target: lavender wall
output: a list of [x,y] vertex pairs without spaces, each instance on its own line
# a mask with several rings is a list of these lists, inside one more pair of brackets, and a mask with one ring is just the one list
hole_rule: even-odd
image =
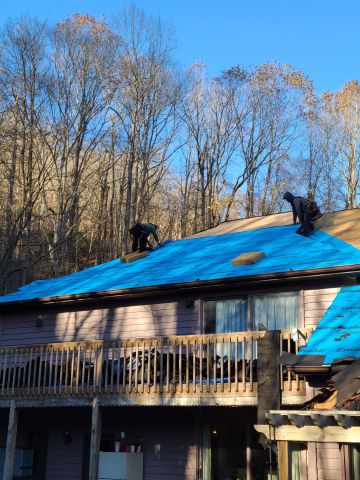
[[[7,345],[32,344],[71,341],[125,338],[136,337],[145,337],[180,334],[186,335],[199,332],[199,301],[187,307],[185,301],[158,301],[152,303],[102,308],[95,306],[90,308],[85,306],[81,309],[36,311],[27,309],[20,312],[3,314],[0,329],[0,339],[1,345]],[[38,315],[43,316],[43,325],[39,327],[35,326]]]

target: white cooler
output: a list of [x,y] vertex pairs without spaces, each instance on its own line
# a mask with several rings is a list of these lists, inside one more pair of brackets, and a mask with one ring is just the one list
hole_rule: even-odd
[[143,480],[143,453],[110,452],[100,452],[99,461],[98,480]]

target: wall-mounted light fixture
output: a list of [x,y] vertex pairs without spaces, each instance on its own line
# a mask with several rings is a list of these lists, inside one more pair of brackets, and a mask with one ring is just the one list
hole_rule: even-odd
[[188,308],[193,308],[195,304],[195,300],[191,298],[186,298],[184,301],[185,307]]
[[66,428],[64,432],[64,440],[65,444],[70,444],[72,441],[72,430],[70,428]]
[[46,315],[44,314],[39,314],[36,316],[36,320],[35,323],[36,327],[40,327],[43,326],[44,322],[45,318],[46,320]]

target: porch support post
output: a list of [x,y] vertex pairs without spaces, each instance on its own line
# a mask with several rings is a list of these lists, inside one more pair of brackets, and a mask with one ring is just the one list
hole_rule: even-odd
[[250,426],[251,425],[247,424],[246,429],[246,480],[252,480],[251,469],[251,441],[250,430]]
[[89,472],[89,480],[97,480],[98,476],[99,454],[100,449],[101,427],[101,409],[99,406],[99,401],[97,397],[94,397],[92,404],[92,419],[91,432],[90,449]]
[[13,477],[13,470],[15,457],[16,441],[17,434],[18,416],[18,411],[16,408],[14,400],[11,400],[10,405],[8,425],[7,438],[6,445],[5,460],[3,476],[3,480],[11,480]]
[[288,446],[288,442],[286,441],[279,441],[277,442],[278,446],[278,456],[279,476],[279,480],[288,480],[289,476],[288,474],[289,472],[289,465]]

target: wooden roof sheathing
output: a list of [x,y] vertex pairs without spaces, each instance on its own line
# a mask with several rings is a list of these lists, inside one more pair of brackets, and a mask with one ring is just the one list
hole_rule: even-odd
[[[360,209],[352,209],[324,214],[315,224],[315,229],[323,231],[360,249]],[[290,225],[293,223],[292,212],[287,212],[272,215],[242,219],[225,222],[213,228],[194,234],[189,238],[194,238],[205,237],[230,233],[241,232],[260,229]]]
[[315,229],[323,231],[360,249],[360,209],[352,209],[350,210],[345,210],[324,215],[315,223]]
[[225,222],[213,228],[199,232],[191,236],[190,238],[195,238],[219,235],[231,233],[262,229],[266,228],[290,225],[293,223],[292,218],[292,212],[287,212],[283,213],[275,214],[272,215],[241,219]]

